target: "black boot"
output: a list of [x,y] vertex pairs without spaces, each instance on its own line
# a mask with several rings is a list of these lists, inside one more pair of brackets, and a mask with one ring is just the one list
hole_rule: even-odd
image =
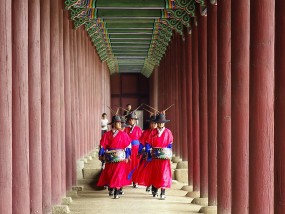
[[119,195],[124,195],[124,193],[122,187],[119,189]]
[[109,196],[113,196],[114,194],[114,189],[112,188],[108,188],[109,192]]
[[161,200],[165,200],[166,196],[165,198],[165,189],[163,188],[161,188],[161,192],[160,197]]
[[153,197],[158,197],[158,189],[156,187],[152,186],[152,193]]
[[150,192],[151,186],[149,186],[146,188],[146,192]]
[[115,188],[114,193],[114,199],[119,199],[119,190]]
[[137,183],[134,183],[133,181],[133,186],[134,188],[138,188],[138,187]]

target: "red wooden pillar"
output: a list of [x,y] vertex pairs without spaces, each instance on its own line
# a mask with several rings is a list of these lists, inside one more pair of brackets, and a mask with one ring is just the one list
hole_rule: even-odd
[[[87,36],[86,34],[87,50],[86,54],[87,58],[87,63],[86,65],[88,73],[87,79],[88,83],[88,87],[87,91],[88,93],[87,106],[87,114],[88,130],[88,152],[92,149],[93,149],[92,145],[90,144],[94,142],[93,140],[92,142],[92,120],[93,122],[91,115],[90,110],[91,112],[91,91],[92,93],[91,86],[91,78],[90,53],[90,47],[88,34]],[[102,99],[101,107],[102,105],[102,112],[104,112],[104,108],[103,107],[106,106],[102,103],[104,103],[105,97],[103,101]],[[104,87],[103,96],[105,95],[105,82],[104,83]],[[105,81],[105,79],[104,77],[104,81]],[[105,74],[104,76],[105,77]]]
[[231,14],[232,20],[232,38],[231,56],[232,74],[232,117],[232,131],[231,135],[232,147],[231,151],[232,161],[232,214],[248,213],[248,188],[249,170],[248,165],[249,149],[248,151],[249,143],[249,59],[250,17],[250,10],[248,0],[242,0],[240,1],[232,1],[231,9],[232,15]]
[[[170,70],[171,77],[172,83],[170,87],[171,87],[170,99],[175,105],[173,106],[172,115],[177,115],[176,112],[177,104],[175,101],[176,86],[175,81],[176,77],[175,68],[175,62],[176,62],[174,57],[176,53],[174,48],[175,38],[174,34],[172,38],[170,46],[167,54],[169,59],[173,60],[173,64],[170,64],[168,59],[167,61],[166,59],[166,64],[165,66],[169,68],[166,70]],[[174,143],[174,152],[176,156],[179,156],[179,141],[177,137],[177,128],[175,125],[171,124],[169,126],[171,127],[174,137],[176,144],[176,146]],[[165,81],[160,84],[159,83],[158,93],[158,97],[161,97],[161,94],[163,90],[165,87]],[[161,67],[159,71],[159,77],[157,78],[161,79],[163,71],[162,72]],[[175,123],[176,125],[177,121],[175,118]],[[158,101],[161,102],[161,101],[162,100]],[[161,106],[160,103],[159,106]]]
[[[168,67],[170,78],[167,80],[169,81],[168,83],[170,86],[170,90],[171,98],[172,102],[176,105],[170,110],[172,113],[173,118],[176,114],[176,109],[177,105],[175,102],[176,95],[175,86],[175,75],[176,77],[175,68],[175,63],[169,63],[173,61],[176,54],[175,51],[174,46],[175,48],[175,34],[173,34],[171,42],[169,47],[167,51],[167,58],[165,59],[166,65],[167,69]],[[179,143],[178,139],[175,138],[176,136],[176,124],[172,123],[170,125],[172,131],[174,135],[175,143],[174,146],[175,150],[174,151],[176,156],[179,156],[179,152],[178,154],[179,148]],[[159,88],[158,87],[158,91],[164,90]],[[158,97],[158,103],[159,101],[159,95]],[[177,123],[176,120],[175,123]],[[160,79],[160,74],[159,77]]]
[[84,129],[83,104],[83,86],[84,88],[83,81],[84,70],[83,67],[83,45],[82,41],[83,33],[82,35],[83,28],[82,28],[78,30],[79,34],[79,45],[78,56],[79,62],[78,60],[79,66],[79,74],[78,72],[79,78],[78,76],[79,82],[79,112],[80,130],[80,157],[82,158],[84,155],[84,140],[85,138]]
[[[76,61],[76,32],[77,31],[73,30],[73,26],[72,22],[70,22],[70,26],[72,33],[72,39],[70,40],[72,44],[72,50],[71,54],[72,60],[72,70],[71,79],[72,97],[72,129],[73,142],[74,162],[76,168],[77,153],[76,149],[77,135],[76,113],[77,108],[76,107],[76,72],[77,68]],[[73,181],[76,181],[76,170],[74,170],[75,174],[75,178],[73,178]]]
[[87,77],[86,58],[86,36],[87,32],[85,31],[86,30],[82,31],[83,35],[82,39],[83,45],[83,82],[83,108],[84,128],[84,155],[86,155],[88,150],[88,132],[89,132],[87,124],[87,88],[88,84]]
[[28,21],[28,1],[13,1],[13,14],[17,14],[13,18],[13,91],[13,158],[13,199],[19,203],[13,203],[13,213],[28,213],[30,209],[29,184],[29,130],[28,99]]
[[[74,100],[74,111],[75,122],[74,126],[75,134],[74,144],[75,160],[75,166],[76,166],[79,155],[78,144],[79,140],[79,136],[78,117],[78,79],[77,74],[78,70],[77,52],[77,32],[75,29],[73,32],[74,37],[73,42],[74,52],[73,50],[74,60]],[[75,170],[75,175],[76,177],[74,178],[76,182],[77,177],[77,173]]]
[[75,52],[74,50],[76,66],[75,69],[76,93],[76,124],[77,130],[76,149],[76,159],[78,160],[81,156],[80,150],[81,134],[80,130],[81,124],[80,126],[79,111],[80,110],[79,107],[79,71],[80,67],[79,62],[79,49],[80,45],[79,38],[79,30],[76,30],[75,33],[75,39],[76,37],[75,44]]
[[70,66],[71,61],[70,46],[70,29],[68,17],[68,12],[66,11],[64,12],[63,25],[64,30],[63,34],[64,56],[64,89],[65,111],[65,128],[66,158],[66,189],[70,191],[72,184],[72,152],[71,131],[71,87],[70,82],[71,78],[70,74],[71,70],[71,64]]
[[174,49],[175,65],[174,69],[175,77],[175,84],[174,82],[175,88],[175,94],[174,96],[176,97],[175,102],[175,108],[176,110],[175,115],[178,115],[179,119],[178,117],[175,124],[175,138],[177,143],[178,141],[177,154],[181,159],[182,157],[182,141],[180,135],[181,131],[180,130],[180,123],[181,119],[179,115],[180,115],[181,110],[180,99],[179,86],[180,88],[179,75],[180,70],[179,72],[180,58],[179,60],[180,55],[179,50],[180,52],[179,42],[178,42],[180,35],[179,35],[176,33],[174,37],[174,45],[175,43]]
[[[93,149],[96,147],[97,143],[95,137],[94,131],[95,123],[96,123],[95,120],[93,112],[93,106],[95,105],[94,96],[94,92],[93,88],[94,82],[94,77],[93,60],[94,60],[93,55],[93,47],[91,42],[90,41],[89,48],[89,55],[90,59],[89,63],[90,75],[90,97],[91,101],[90,106],[90,114],[89,118],[91,119],[91,127],[90,127],[92,130],[90,134],[91,134],[91,149]],[[106,106],[109,105],[106,100],[108,100],[108,95],[106,90],[105,95],[105,101],[103,111],[106,111]],[[106,79],[106,85],[107,83],[107,77]],[[109,111],[107,114],[109,115]],[[106,77],[106,72],[105,75]]]
[[42,198],[42,205],[43,213],[45,214],[49,212],[51,205],[51,125],[50,92],[50,0],[41,0],[40,7],[41,7],[40,18],[41,26],[40,30],[41,42],[40,40],[41,48],[41,103],[41,129],[42,151]]
[[78,98],[79,122],[79,140],[78,144],[79,148],[79,155],[80,159],[83,155],[84,153],[84,133],[83,126],[82,107],[82,96],[83,98],[82,91],[82,87],[83,89],[82,82],[82,59],[82,36],[81,29],[78,30],[78,35],[77,39],[78,39],[77,43],[78,47],[78,52],[77,56],[78,64]]
[[218,3],[217,13],[218,29],[217,36],[218,34],[218,125],[217,140],[218,144],[217,161],[218,166],[217,171],[218,177],[217,181],[218,187],[218,213],[225,214],[231,213],[231,12],[231,0],[220,0]]
[[85,64],[86,60],[85,43],[85,31],[83,30],[81,31],[82,35],[81,39],[82,45],[82,69],[81,74],[82,72],[82,112],[83,130],[83,153],[84,157],[86,154],[86,150],[87,140],[86,138],[87,134],[87,130],[88,132],[86,125],[86,73]]
[[217,206],[217,6],[212,4],[208,3],[207,10],[207,56],[207,62],[208,66],[207,70],[208,102],[208,180],[208,206]]
[[199,107],[200,111],[199,118],[200,122],[199,125],[201,131],[200,134],[200,185],[201,183],[200,192],[200,198],[208,198],[208,128],[207,97],[207,17],[205,16],[198,15],[198,44],[199,48],[198,48],[199,80]]
[[[170,77],[167,83],[169,86],[170,92],[169,90],[170,96],[169,94],[171,102],[175,103],[174,99],[173,99],[175,96],[175,86],[174,82],[175,78],[175,72],[173,68],[175,66],[169,63],[169,59],[173,60],[172,58],[174,54],[172,53],[174,52],[173,47],[173,37],[166,52],[165,59],[163,59],[165,62],[165,67],[168,68],[168,73],[170,76]],[[158,91],[157,102],[159,105],[160,100],[159,99],[159,94],[162,89],[162,82],[158,81],[161,79],[161,67],[159,67],[159,70],[157,76],[158,76],[157,81],[153,84],[157,84],[158,85],[157,89]],[[178,140],[174,138],[175,140],[174,148],[174,153],[177,157],[178,155],[178,150],[179,144]],[[170,122],[169,127],[174,135],[175,131],[176,133],[175,127],[172,122]],[[176,110],[175,105],[173,108],[169,110],[170,112],[170,116],[174,117]]]
[[52,194],[52,204],[56,204],[60,203],[61,195],[61,149],[61,136],[60,104],[60,68],[61,70],[60,63],[60,58],[59,53],[60,45],[59,38],[60,40],[59,31],[59,5],[57,0],[51,0],[51,42],[50,46],[51,52],[51,57],[50,61],[51,65],[51,77],[50,75],[51,81],[51,170],[52,168],[51,174],[52,180],[51,184]]
[[183,133],[182,129],[183,129],[182,115],[183,111],[182,94],[182,83],[181,79],[182,73],[182,51],[181,53],[182,46],[181,35],[177,34],[177,39],[176,37],[177,45],[177,53],[176,57],[177,61],[176,60],[177,67],[176,65],[177,79],[176,81],[177,85],[177,99],[178,103],[177,110],[179,118],[178,117],[179,124],[179,128],[177,129],[177,133],[179,137],[180,146],[180,150],[179,155],[181,159],[184,159],[183,154],[183,143],[184,145],[183,137]]
[[181,71],[181,77],[180,79],[182,83],[181,86],[182,86],[181,89],[182,109],[181,114],[182,126],[181,130],[183,134],[182,135],[182,157],[184,161],[188,161],[188,149],[187,151],[188,145],[187,126],[187,121],[185,117],[189,112],[187,111],[186,100],[189,99],[186,94],[186,79],[187,81],[186,74],[186,54],[185,45],[186,47],[185,37],[184,39],[180,38],[181,42],[181,58],[182,62]]
[[12,178],[13,186],[12,190],[13,192],[13,202],[18,202],[13,204],[13,214],[26,214],[30,213],[30,201],[29,170],[29,125],[28,102],[28,0],[14,0],[12,6],[12,11],[13,17],[12,24],[13,28],[12,39],[12,52],[13,56],[12,61],[13,70],[12,81],[12,134],[12,150],[13,158],[12,162],[13,166],[13,174]]
[[186,43],[185,47],[186,51],[185,56],[186,54],[186,60],[185,58],[186,63],[185,67],[186,71],[186,95],[187,97],[186,102],[187,122],[187,140],[188,148],[187,146],[188,156],[188,185],[193,185],[193,164],[194,166],[193,159],[193,122],[192,120],[193,116],[192,111],[193,113],[192,90],[192,85],[193,87],[192,80],[192,39],[191,32],[187,32],[186,37]]
[[76,47],[76,51],[74,52],[76,55],[76,72],[75,76],[76,86],[76,121],[77,121],[76,125],[78,129],[77,130],[77,144],[76,142],[77,161],[81,156],[81,152],[80,148],[81,144],[81,128],[80,118],[79,113],[80,115],[79,96],[79,82],[80,64],[80,34],[79,30],[77,30],[75,31],[76,35],[76,41],[75,43]]
[[60,89],[60,133],[61,153],[61,189],[62,195],[65,195],[66,191],[66,162],[65,143],[66,145],[65,138],[65,109],[64,86],[65,88],[64,81],[64,60],[63,39],[63,9],[62,11],[63,5],[63,1],[58,1],[59,7],[59,57],[60,63],[59,61]]
[[250,16],[250,89],[249,130],[249,149],[250,153],[249,160],[249,213],[274,214],[274,125],[274,53],[275,19],[274,15],[275,9],[275,1],[260,0],[259,2],[251,1]]
[[70,59],[71,64],[70,77],[71,98],[71,157],[72,165],[71,163],[72,171],[72,185],[76,185],[76,120],[76,105],[75,94],[76,90],[75,89],[75,56],[74,52],[75,50],[75,31],[72,30],[72,24],[70,21],[69,25],[70,37]]
[[84,80],[85,76],[84,63],[84,30],[83,27],[80,31],[80,109],[81,125],[82,123],[81,130],[81,156],[82,158],[85,154],[85,149],[86,139],[85,141],[86,136],[85,131],[86,131],[85,126],[85,113],[84,98],[85,96],[84,91],[85,85]]
[[[86,92],[86,116],[87,134],[87,151],[85,152],[89,153],[90,151],[90,130],[91,132],[90,125],[89,109],[90,93],[90,80],[89,63],[89,52],[88,54],[89,47],[88,40],[89,38],[87,32],[86,32],[85,36],[86,50],[85,48],[86,54],[86,66],[85,64],[86,70],[86,79],[87,83]],[[104,87],[102,91],[103,91],[102,95],[104,96],[104,89]],[[101,107],[101,112],[103,112],[103,108]],[[103,100],[99,103],[102,105]],[[102,71],[103,77],[104,75],[104,73]],[[103,81],[105,81],[104,77],[103,79]],[[104,85],[105,85],[105,83],[101,83]]]
[[192,66],[193,75],[192,79],[193,89],[193,95],[192,93],[193,99],[193,119],[192,117],[193,123],[193,191],[200,191],[200,153],[199,126],[199,87],[198,66],[198,31],[196,19],[192,24],[192,58]]
[[29,0],[29,15],[28,19],[29,23],[29,32],[28,37],[29,41],[29,73],[28,78],[29,86],[28,91],[29,89],[29,150],[30,176],[30,213],[42,213],[42,166],[41,143],[41,70],[40,39],[40,0]]
[[[86,98],[85,102],[86,114],[85,116],[86,120],[86,131],[87,129],[86,138],[86,154],[88,154],[90,145],[90,141],[89,137],[90,132],[89,123],[90,118],[88,118],[89,110],[89,85],[90,79],[89,75],[88,60],[88,42],[87,44],[88,39],[88,35],[86,31],[85,30],[85,35],[84,39],[85,43],[85,63],[86,77],[85,75],[86,87],[85,91],[86,93]],[[102,94],[104,97],[104,89],[103,87],[104,83],[102,83]],[[102,104],[103,98],[101,102],[100,101],[101,106],[103,105]],[[103,77],[104,77],[104,73],[102,72]],[[104,78],[101,80],[104,81]],[[101,107],[102,111],[103,110],[102,107]]]
[[0,186],[2,197],[0,201],[0,213],[12,214],[12,38],[12,30],[11,19],[12,5],[11,0],[1,0],[0,15],[0,58],[0,125],[0,137],[1,141],[0,146]]
[[285,25],[285,19],[284,15],[285,1],[277,0],[276,3],[276,25],[275,23],[276,29],[275,37],[276,39],[275,44],[278,44],[275,48],[275,81],[275,92],[276,96],[275,103],[275,212],[273,213],[280,214],[285,213],[285,196],[284,192],[285,186],[284,180],[285,174],[285,158],[284,154],[285,148],[284,137],[285,129],[284,131],[285,107],[285,90],[284,86],[285,78],[284,71],[285,67],[284,54],[285,42],[283,33]]
[[[92,50],[92,55],[91,55],[93,60],[92,61],[92,65],[93,81],[92,85],[93,99],[94,101],[93,106],[96,106],[97,101],[96,98],[96,66],[96,53],[94,47]],[[92,107],[92,115],[94,122],[95,120],[94,127],[94,134],[93,132],[94,142],[97,147],[99,144],[100,143],[96,140],[100,137],[97,136],[97,132],[96,128],[97,124],[96,112],[94,107]],[[109,110],[108,114],[109,113],[108,115],[110,115],[109,117],[111,118],[111,113]],[[109,98],[111,96],[110,93],[108,94]],[[110,104],[109,107],[111,104],[110,102]]]

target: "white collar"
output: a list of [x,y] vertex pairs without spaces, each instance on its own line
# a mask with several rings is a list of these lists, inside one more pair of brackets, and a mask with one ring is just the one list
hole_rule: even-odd
[[113,135],[114,138],[118,133],[119,131],[116,129],[112,129]]
[[158,137],[160,137],[164,131],[165,129],[165,127],[164,127],[161,129],[157,128],[158,132]]
[[135,123],[131,128],[130,133],[132,133],[134,129],[135,125]]

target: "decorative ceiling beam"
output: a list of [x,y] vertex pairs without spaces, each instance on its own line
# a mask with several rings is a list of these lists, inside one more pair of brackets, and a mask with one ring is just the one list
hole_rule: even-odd
[[[101,60],[107,63],[111,73],[118,72],[122,65],[135,66],[127,71],[135,71],[141,69],[145,75],[150,75],[154,66],[158,65],[163,56],[172,37],[173,30],[183,36],[183,26],[190,28],[190,19],[195,16],[195,7],[198,2],[200,7],[206,7],[205,0],[138,0],[134,1],[118,0],[65,0],[66,9],[70,10],[70,16],[74,23],[75,30],[83,24],[91,39]],[[140,63],[136,62],[140,59]]]

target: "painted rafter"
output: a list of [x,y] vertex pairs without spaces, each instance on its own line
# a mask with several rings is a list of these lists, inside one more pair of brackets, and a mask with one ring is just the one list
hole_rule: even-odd
[[181,9],[186,12],[189,16],[194,17],[195,15],[195,0],[175,0],[175,8],[177,8]]
[[[70,16],[74,23],[75,30],[83,25],[91,39],[101,60],[106,62],[109,68],[111,73],[118,72],[120,67],[124,68],[125,63],[132,60],[124,59],[121,56],[134,54],[140,56],[146,54],[145,57],[140,59],[144,61],[144,64],[138,63],[132,63],[139,67],[144,75],[149,76],[155,66],[157,66],[164,55],[174,31],[183,36],[183,30],[184,26],[190,29],[190,19],[195,16],[195,11],[196,3],[199,3],[200,8],[205,7],[205,0],[165,0],[165,7],[158,6],[158,0],[140,0],[127,2],[118,0],[119,1],[87,0],[65,0],[66,9],[70,10]],[[150,8],[149,12],[151,15],[153,10],[161,10],[161,17],[154,20],[153,24],[152,37],[143,36],[148,34],[149,24],[139,30],[139,23],[149,23],[149,20],[157,15],[152,15],[146,20],[141,17],[136,17],[128,16],[124,10],[128,8],[127,4],[132,5],[139,5],[140,9]],[[136,48],[129,49],[128,47],[139,45],[145,47],[143,50]],[[119,10],[122,10],[122,19],[117,15]],[[118,5],[118,2],[123,2],[121,7],[115,6],[111,4]],[[128,28],[127,24],[129,23],[137,23]],[[126,25],[119,26],[122,21]],[[142,35],[137,37],[134,32]],[[128,9],[138,9],[137,7],[131,8]],[[142,5],[146,3],[150,5]],[[110,28],[107,27],[110,23]],[[132,12],[131,14],[136,15]],[[115,48],[120,47],[121,49]]]

